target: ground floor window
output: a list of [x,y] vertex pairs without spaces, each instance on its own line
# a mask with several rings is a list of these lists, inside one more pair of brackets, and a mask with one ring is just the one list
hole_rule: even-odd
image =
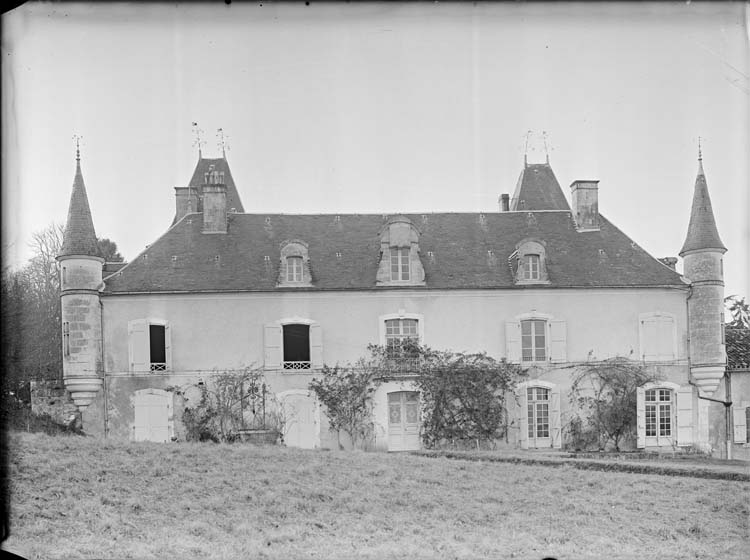
[[672,437],[672,432],[673,398],[671,389],[650,389],[645,392],[645,417],[646,437]]
[[531,387],[527,389],[528,432],[528,438],[548,438],[550,435],[550,420],[549,411],[550,389],[539,387]]

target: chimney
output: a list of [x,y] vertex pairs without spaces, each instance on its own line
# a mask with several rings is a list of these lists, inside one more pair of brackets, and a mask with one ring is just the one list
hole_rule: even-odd
[[176,222],[183,218],[186,214],[196,212],[198,211],[198,195],[196,191],[193,187],[175,187],[176,216],[174,221]]
[[205,181],[202,187],[203,197],[203,233],[227,233],[226,185],[224,182],[224,174],[215,170],[213,165],[211,165],[208,172],[204,174]]
[[678,259],[675,257],[662,257],[664,258],[659,258],[658,260],[673,270],[676,270],[676,264]]
[[578,231],[599,231],[598,196],[598,180],[577,180],[570,185],[572,196],[572,209],[573,215],[576,225]]
[[510,198],[509,194],[505,193],[502,193],[499,200],[500,202],[500,211],[503,212],[508,212],[509,210],[509,198]]

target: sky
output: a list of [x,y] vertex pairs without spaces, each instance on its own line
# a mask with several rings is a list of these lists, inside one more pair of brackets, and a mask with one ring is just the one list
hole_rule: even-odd
[[75,168],[75,135],[81,135],[81,163],[97,236],[113,239],[129,261],[169,228],[175,211],[174,187],[187,185],[198,158],[192,122],[203,130],[203,157],[219,157],[216,129],[224,129],[229,164],[247,213],[418,213],[456,211],[497,212],[499,194],[513,192],[526,153],[530,164],[548,159],[569,201],[569,184],[578,179],[599,179],[599,211],[655,257],[677,256],[686,235],[697,168],[698,136],[702,138],[703,163],[720,235],[729,251],[725,257],[725,293],[750,296],[750,157],[750,72],[747,5],[742,3],[556,3],[284,4],[178,4],[113,4],[28,3],[2,16],[2,265],[21,267],[31,255],[31,235],[53,223],[65,223]]

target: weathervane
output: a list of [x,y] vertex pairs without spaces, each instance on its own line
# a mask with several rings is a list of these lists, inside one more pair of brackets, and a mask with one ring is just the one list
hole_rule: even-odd
[[192,145],[198,147],[199,160],[202,158],[202,147],[206,142],[201,139],[201,135],[204,131],[198,127],[198,122],[192,122],[192,128],[195,138]]
[[524,167],[528,166],[527,165],[527,158],[528,148],[529,138],[533,131],[529,130],[528,130],[525,137],[524,159]]
[[223,158],[226,158],[226,150],[230,149],[228,142],[229,136],[225,137],[223,132],[223,128],[217,128],[217,136],[219,139],[217,143],[218,146],[221,150]]
[[702,161],[701,139],[701,138],[702,137],[698,136],[698,160],[701,161]]
[[72,138],[74,141],[75,139],[76,147],[76,161],[80,161],[80,141],[83,137],[80,135],[74,134]]
[[549,154],[547,142],[547,135],[546,131],[543,131],[542,133],[546,158],[546,162],[548,166],[549,164]]

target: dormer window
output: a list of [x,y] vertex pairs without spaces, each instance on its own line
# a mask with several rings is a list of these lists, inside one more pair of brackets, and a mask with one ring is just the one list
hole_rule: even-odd
[[[527,239],[520,242],[516,247],[516,251],[509,262],[512,271],[514,275],[516,284],[537,284],[541,283],[546,284],[550,283],[547,271],[547,259],[545,245],[543,241],[535,239]],[[512,262],[515,258],[515,264]]]
[[287,267],[286,265],[287,274],[286,277],[287,282],[294,283],[302,282],[303,277],[303,258],[300,256],[291,256],[286,258]]
[[523,269],[523,280],[540,280],[540,256],[537,254],[524,254],[522,265]]
[[398,216],[391,219],[382,227],[380,238],[380,257],[376,280],[377,286],[410,285],[425,285],[425,276],[419,253],[419,232],[409,219],[403,216]]
[[280,256],[280,266],[277,284],[278,287],[307,287],[312,286],[312,278],[307,244],[300,240],[288,240],[281,243]]
[[391,281],[410,281],[410,270],[409,257],[410,249],[408,248],[390,247],[391,271]]

